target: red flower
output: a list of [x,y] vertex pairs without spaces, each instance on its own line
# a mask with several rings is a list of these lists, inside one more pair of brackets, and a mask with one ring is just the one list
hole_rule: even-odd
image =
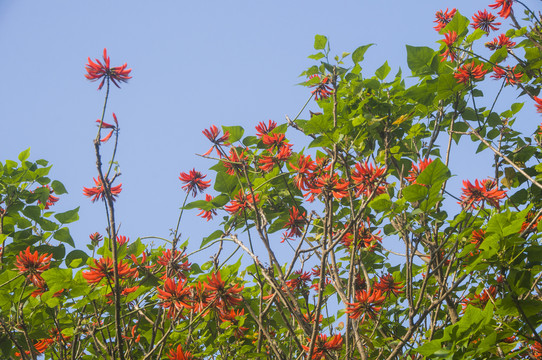
[[169,351],[168,358],[171,360],[193,360],[194,358],[190,352],[183,352],[181,345],[178,345],[177,349],[176,350],[172,349]]
[[[330,81],[329,77],[325,76],[319,83],[315,84],[309,86],[312,87],[316,87],[316,89],[311,92],[311,93],[315,95],[316,100],[328,98],[331,94],[332,92],[332,88],[328,85]],[[320,76],[318,74],[314,74],[309,77],[309,80],[315,78],[319,79],[320,81]]]
[[214,144],[212,148],[210,148],[207,152],[202,155],[206,156],[211,153],[213,149],[215,149],[219,157],[223,156],[219,150],[223,145],[228,146],[227,140],[229,139],[230,135],[229,131],[226,131],[223,136],[219,137],[220,130],[213,124],[209,130],[206,129],[202,131],[205,136]]
[[534,96],[534,99],[536,103],[535,105],[537,109],[538,114],[539,113],[542,113],[542,99],[538,98],[539,97]]
[[530,345],[530,352],[531,354],[534,359],[542,359],[542,344],[540,343],[541,342],[535,341],[533,345]]
[[466,63],[461,67],[457,69],[456,73],[454,73],[454,77],[456,78],[458,83],[466,83],[473,79],[482,79],[487,72],[487,70],[483,70],[483,64],[475,66],[474,60],[470,63]]
[[506,85],[511,84],[509,85],[514,85],[521,81],[521,77],[523,76],[523,73],[515,73],[515,72],[517,65],[513,67],[515,68],[511,68],[507,66],[506,70],[499,66],[494,66],[493,69],[494,73],[491,77],[496,79],[500,79],[504,77]]
[[339,178],[337,174],[329,175],[331,174],[324,174],[316,179],[314,185],[310,190],[312,194],[321,194],[322,192],[326,194],[332,194],[336,199],[340,199],[348,196],[348,189],[349,185],[348,181]]
[[[202,312],[208,305],[207,299],[209,295],[204,285],[200,281],[192,287],[192,292],[191,303],[195,312],[198,313]],[[205,313],[203,316],[207,315]]]
[[411,183],[416,183],[416,180],[420,173],[424,171],[425,169],[433,160],[431,159],[425,158],[427,159],[423,159],[417,164],[419,165],[412,164],[412,168],[409,172],[409,176],[405,177],[405,181],[406,180]]
[[191,287],[185,287],[187,281],[181,278],[176,285],[174,280],[170,278],[166,278],[164,282],[164,289],[157,288],[157,297],[163,300],[161,305],[165,308],[170,309],[170,315],[175,314],[185,308],[190,309],[192,308],[191,301]]
[[116,129],[118,126],[118,121],[115,113],[114,112],[112,113],[114,120],[114,121],[116,125],[113,125],[102,121],[98,119],[98,120],[95,121],[98,123],[98,127],[100,123],[102,124],[102,128],[105,129]]
[[491,50],[494,50],[502,48],[504,46],[508,48],[513,48],[516,44],[517,43],[511,41],[510,37],[509,39],[505,34],[500,34],[498,38],[494,38],[494,40],[490,42],[485,43],[485,46]]
[[250,209],[254,208],[254,203],[259,203],[259,196],[257,193],[254,198],[251,194],[245,195],[241,189],[231,202],[230,205],[225,206],[224,209],[232,214],[235,214],[243,210]]
[[89,235],[90,240],[91,240],[92,245],[97,246],[102,239],[103,239],[102,234],[101,236],[98,232],[92,233],[94,234]]
[[269,120],[267,125],[263,122],[259,122],[259,123],[255,128],[257,132],[257,136],[260,138],[272,131],[277,125],[276,121]]
[[[59,198],[52,195],[54,192],[54,191],[49,185],[45,185],[41,187],[43,187],[47,188],[49,191],[49,195],[47,201],[46,201],[44,209],[49,209],[49,207],[53,205],[60,200],[59,199]],[[39,199],[38,201],[41,205],[41,201]]]
[[[373,234],[371,227],[370,219],[368,217],[366,223],[362,221],[358,225],[357,248],[365,248],[371,250],[375,248],[377,243],[382,241],[382,237],[378,235],[382,232],[380,230]],[[350,248],[354,239],[352,232],[348,232],[342,237],[341,241],[345,247]]]
[[448,8],[447,7],[446,11],[439,10],[436,14],[436,19],[434,22],[438,24],[433,28],[437,31],[438,31],[443,29],[452,19],[456,12],[455,8],[448,12]]
[[461,202],[458,203],[465,209],[477,209],[480,202],[483,209],[485,201],[497,208],[500,208],[499,200],[506,198],[505,191],[498,190],[496,182],[494,180],[486,179],[480,182],[476,179],[474,185],[468,180],[463,181],[464,188],[462,189],[463,193],[461,197]]
[[44,353],[47,348],[53,343],[54,343],[54,340],[52,339],[46,338],[48,339],[42,339],[40,340],[35,344],[34,345],[35,350],[39,353]]
[[[200,213],[197,214],[197,216],[200,216],[208,221],[212,219],[217,213],[215,209],[207,210],[199,209],[201,210]],[[210,202],[213,198],[214,197],[206,193],[205,201]]]
[[286,281],[285,283],[290,290],[290,291],[294,291],[298,290],[303,292],[304,291],[308,290],[308,282],[312,281],[311,280],[311,277],[309,272],[303,272],[302,270],[298,270],[293,273],[292,278]]
[[302,236],[302,232],[303,228],[306,223],[306,212],[300,213],[297,207],[293,207],[290,211],[290,216],[287,223],[285,224],[284,228],[287,228],[288,230],[283,236],[283,240],[280,242],[284,242],[287,239],[295,236],[298,237]]
[[20,273],[25,274],[27,279],[37,286],[40,285],[43,280],[40,274],[49,268],[50,264],[49,263],[52,257],[52,254],[45,254],[39,255],[37,250],[33,253],[30,252],[30,247],[26,247],[28,248],[23,252],[22,250],[16,257],[15,265],[19,270]]
[[468,305],[471,305],[479,308],[484,309],[486,305],[490,300],[495,298],[497,290],[495,286],[493,285],[487,289],[483,289],[480,294],[476,294],[473,296],[467,297],[462,300],[462,310],[464,311]]
[[356,196],[360,196],[362,194],[368,198],[375,190],[375,195],[383,194],[386,190],[387,182],[383,180],[386,171],[385,167],[381,168],[375,167],[371,163],[370,166],[366,160],[365,163],[357,163],[351,175],[357,190]]
[[[94,259],[95,266],[90,265],[90,270],[82,272],[82,276],[86,279],[89,284],[98,284],[102,279],[106,278],[110,284],[114,280],[113,260],[110,258],[101,258],[98,260]],[[121,260],[118,264],[118,273],[119,279],[123,278],[132,277],[136,277],[138,273],[136,269],[132,269],[127,263],[123,263]]]
[[238,294],[243,290],[244,286],[240,286],[236,284],[232,286],[226,286],[226,284],[221,278],[220,272],[217,272],[211,275],[213,276],[207,278],[208,282],[204,284],[205,288],[209,291],[209,296],[207,299],[207,303],[214,303],[216,307],[225,310],[238,305],[242,302],[242,298]]
[[454,31],[449,31],[449,32],[445,34],[445,39],[441,41],[446,45],[446,49],[444,53],[439,55],[440,56],[442,57],[441,62],[445,61],[448,57],[449,56],[451,62],[455,61],[456,55],[453,49],[453,45],[457,39],[457,33]]
[[232,309],[228,311],[220,311],[219,314],[219,318],[224,322],[229,322],[236,328],[235,331],[235,335],[239,338],[243,336],[245,331],[249,329],[247,327],[239,326],[239,322],[238,318],[241,317],[241,318],[245,317],[244,313],[244,309],[239,310],[235,311],[236,310]]
[[263,156],[259,159],[259,163],[260,163],[259,167],[262,171],[267,172],[271,171],[274,167],[275,163],[279,165],[290,157],[292,153],[291,149],[292,145],[290,144],[283,144],[280,148],[276,155],[272,156]]
[[262,136],[262,141],[264,144],[269,146],[271,150],[277,147],[277,148],[282,147],[287,140],[285,138],[285,134],[281,133],[273,133],[275,134],[267,135],[267,134]]
[[474,230],[471,234],[471,238],[470,242],[473,244],[475,244],[477,248],[478,248],[480,244],[484,241],[485,237],[485,230],[481,229],[477,230]]
[[126,69],[127,65],[126,62],[124,65],[117,67],[110,67],[110,59],[107,55],[107,51],[104,47],[103,58],[104,63],[102,64],[97,58],[95,63],[88,57],[88,64],[85,65],[87,73],[85,76],[90,81],[102,80],[98,88],[99,91],[103,86],[106,79],[110,79],[116,86],[120,88],[118,82],[127,82],[131,77],[129,75],[132,69]]
[[345,313],[348,313],[350,318],[356,319],[362,316],[361,322],[364,322],[366,316],[370,319],[375,319],[378,313],[381,309],[380,305],[385,301],[385,297],[380,290],[373,289],[370,295],[366,290],[357,291],[355,295],[356,302],[352,303],[347,303],[348,306]]
[[181,171],[179,179],[186,184],[181,187],[188,193],[192,192],[193,197],[195,197],[198,191],[203,192],[206,188],[210,187],[211,180],[203,181],[206,175],[202,175],[198,170],[192,169],[188,174]]
[[117,236],[117,244],[119,247],[123,245],[128,243],[129,241],[129,237],[123,236]]
[[[337,351],[341,349],[343,342],[341,334],[336,335],[332,336],[328,339],[326,334],[321,334],[316,338],[313,353],[311,359],[321,360],[322,359],[331,359],[335,357],[330,354],[330,351]],[[306,339],[309,341],[309,346],[301,345],[306,352],[310,352],[310,339]]]
[[165,267],[167,270],[164,275],[164,276],[168,278],[175,277],[186,279],[185,273],[189,272],[191,268],[191,263],[189,263],[186,255],[182,251],[176,250],[173,252],[169,249],[162,252],[162,256],[158,257],[157,263]]
[[[97,179],[93,178],[94,181],[96,186],[92,188],[88,188],[84,187],[83,190],[84,195],[88,197],[92,197],[92,202],[94,202],[100,199],[101,198],[105,199],[104,193],[104,189],[100,180],[95,180]],[[122,183],[117,186],[111,187],[111,193],[113,197],[113,201],[115,201],[115,197],[119,195],[122,190],[121,185],[122,187]]]
[[484,10],[484,12],[480,11],[472,17],[473,21],[471,25],[475,30],[479,28],[488,33],[492,30],[496,31],[499,29],[496,27],[502,24],[494,22],[497,17],[487,12],[487,10]]
[[520,232],[529,231],[536,231],[537,229],[538,224],[542,218],[540,215],[536,220],[535,217],[535,212],[533,211],[529,211],[522,225]]
[[495,4],[490,4],[489,7],[496,9],[500,7],[502,7],[502,9],[497,13],[503,18],[507,19],[512,11],[512,8],[513,0],[496,0]]
[[291,168],[297,171],[297,173],[294,178],[295,185],[302,191],[308,191],[309,189],[311,180],[313,176],[313,172],[316,168],[316,163],[311,159],[310,155],[306,156],[302,155],[298,158],[297,167],[290,162]]
[[226,157],[223,161],[224,167],[226,167],[226,172],[231,176],[235,175],[235,171],[242,168],[244,162],[249,158],[245,155],[244,150],[239,151],[238,149],[230,148],[230,155]]
[[404,292],[399,289],[401,289],[405,286],[400,284],[402,283],[400,282],[395,282],[393,276],[394,275],[389,274],[380,278],[380,282],[378,282],[374,284],[374,288],[375,290],[379,290],[386,294],[387,297],[389,294],[393,294],[396,296]]

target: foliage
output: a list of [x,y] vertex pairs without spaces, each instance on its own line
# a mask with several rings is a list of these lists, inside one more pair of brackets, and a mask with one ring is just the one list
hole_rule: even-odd
[[[471,22],[456,9],[438,12],[435,29],[444,37],[438,48],[407,46],[407,59],[414,81],[409,87],[400,70],[393,77],[387,61],[370,78],[363,74],[361,64],[370,44],[331,59],[328,38],[317,34],[314,45],[316,64],[302,73],[312,94],[297,116],[280,125],[273,121],[259,123],[253,136],[239,126],[212,127],[202,132],[213,145],[204,155],[213,161],[214,181],[195,169],[179,174],[186,195],[176,228],[162,246],[150,249],[140,238],[133,241],[118,234],[114,202],[121,194],[123,184],[113,185],[120,175],[114,167],[120,124],[113,112],[114,125],[104,122],[110,87],[130,80],[128,65],[112,68],[106,50],[102,60],[89,61],[87,78],[106,88],[105,103],[94,144],[97,162],[97,179],[83,194],[106,205],[107,234],[90,234],[90,255],[77,248],[67,254],[64,243],[74,247],[67,225],[78,219],[77,209],[55,214],[50,208],[66,190],[60,182],[47,178],[50,167],[46,161],[29,162],[29,149],[21,153],[18,162],[7,160],[0,166],[0,237],[2,244],[0,280],[0,351],[4,358],[37,359],[40,353],[51,359],[117,359],[266,358],[355,359],[444,358],[451,359],[542,358],[541,226],[542,129],[518,118],[524,102],[510,103],[510,92],[541,112],[542,26],[540,16],[525,8],[525,20],[515,18],[524,5],[518,1],[500,0],[490,6],[513,24],[509,30],[481,46],[482,40],[501,25],[494,14],[479,11]],[[202,219],[220,221],[219,228],[201,241],[201,249],[217,249],[213,260],[199,265],[187,254],[179,230],[184,211],[197,208]],[[462,168],[452,168],[450,159],[458,154],[453,144],[472,143],[492,163],[479,163],[472,153],[468,166],[492,169],[485,179],[463,178],[461,195],[450,186],[452,176],[463,175]],[[188,198],[208,191],[212,184],[217,195],[187,203]],[[305,119],[299,118],[312,99],[320,109]],[[114,142],[108,166],[102,164],[103,146]],[[297,147],[288,139],[296,131],[307,142]],[[483,95],[492,91],[491,81],[500,88],[494,97]],[[240,248],[250,262],[234,256]]]

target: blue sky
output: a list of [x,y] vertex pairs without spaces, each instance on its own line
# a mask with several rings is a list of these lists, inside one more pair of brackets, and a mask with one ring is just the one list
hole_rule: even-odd
[[[304,80],[298,75],[314,62],[306,57],[311,54],[315,34],[325,34],[330,40],[333,54],[352,51],[362,44],[376,43],[367,53],[363,71],[369,75],[387,59],[394,74],[400,66],[407,77],[405,44],[437,47],[436,41],[442,37],[432,29],[436,10],[456,7],[468,18],[477,10],[483,10],[492,1],[303,1],[153,1],[48,1],[0,0],[0,47],[4,50],[0,62],[3,75],[0,90],[0,116],[2,123],[1,159],[15,159],[20,151],[31,147],[31,159],[45,158],[54,165],[49,177],[62,181],[69,191],[55,207],[58,212],[80,206],[80,221],[71,225],[71,232],[80,248],[87,243],[89,233],[106,231],[102,203],[93,204],[82,195],[82,186],[92,186],[96,173],[92,140],[96,132],[95,121],[100,116],[104,93],[84,78],[86,58],[100,58],[104,47],[108,49],[113,67],[128,62],[133,78],[120,89],[112,88],[106,121],[110,121],[112,110],[117,114],[121,129],[118,159],[121,167],[123,190],[116,207],[121,233],[132,238],[153,235],[167,237],[175,224],[184,194],[180,189],[179,172],[195,168],[204,172],[212,163],[193,154],[204,153],[210,146],[201,131],[211,125],[243,125],[248,133],[260,121],[272,119],[282,124],[285,115],[294,116],[305,102],[309,94],[308,89],[295,85]],[[196,211],[188,211],[181,227],[184,240],[189,236],[198,247],[201,237],[213,232],[212,224],[195,217]],[[478,168],[470,178],[491,176]],[[537,2],[527,1],[532,7]]]

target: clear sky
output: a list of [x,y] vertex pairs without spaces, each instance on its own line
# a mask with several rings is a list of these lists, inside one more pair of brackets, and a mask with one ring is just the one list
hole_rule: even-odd
[[[405,44],[438,47],[435,42],[441,38],[432,28],[436,10],[456,7],[469,19],[475,11],[486,9],[491,0],[481,1],[390,0],[386,1],[304,1],[125,1],[55,1],[0,0],[0,67],[2,74],[0,89],[0,117],[1,125],[0,160],[15,159],[20,151],[31,147],[31,160],[45,158],[54,165],[49,177],[62,181],[69,191],[54,208],[59,212],[79,206],[81,220],[71,225],[72,235],[80,248],[87,243],[89,233],[104,232],[106,222],[102,203],[93,204],[81,194],[83,186],[93,186],[92,178],[97,176],[92,141],[96,133],[95,121],[101,114],[104,92],[96,90],[98,84],[89,82],[84,78],[86,58],[100,58],[104,47],[108,49],[112,67],[128,62],[133,77],[122,89],[112,88],[106,121],[110,121],[112,110],[117,114],[121,128],[118,160],[121,167],[123,190],[117,202],[117,216],[121,225],[120,233],[132,237],[155,235],[167,237],[175,224],[184,194],[180,189],[179,172],[195,168],[204,172],[213,163],[194,155],[204,153],[210,146],[201,131],[211,125],[241,125],[251,134],[257,122],[269,119],[282,123],[285,115],[294,116],[308,98],[309,90],[296,84],[305,80],[297,76],[314,62],[306,57],[312,53],[315,33],[328,36],[334,55],[352,51],[362,44],[376,43],[367,53],[364,70],[368,76],[387,59],[394,75],[399,66],[408,77]],[[182,226],[183,239],[191,237],[195,249],[203,236],[215,230],[193,210],[186,213]],[[492,175],[478,168],[470,170],[470,179]],[[535,9],[539,2],[526,0]]]

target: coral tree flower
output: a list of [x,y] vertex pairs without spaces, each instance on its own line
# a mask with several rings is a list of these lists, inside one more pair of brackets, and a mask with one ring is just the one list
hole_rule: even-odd
[[474,185],[468,180],[463,181],[463,193],[461,197],[461,202],[458,203],[466,210],[473,209],[477,209],[479,204],[483,207],[486,202],[499,209],[500,207],[499,201],[506,197],[504,190],[498,190],[496,181],[490,179],[486,179],[481,181],[476,180]]
[[110,59],[107,53],[107,51],[104,47],[103,56],[103,65],[100,60],[96,59],[94,63],[89,57],[88,60],[88,64],[85,65],[87,73],[85,76],[88,80],[93,81],[101,80],[98,90],[102,88],[106,79],[109,79],[120,89],[119,82],[126,82],[133,77],[129,76],[131,69],[127,69],[127,64],[125,63],[124,65],[116,67],[110,67]]
[[475,30],[479,28],[488,33],[492,30],[497,32],[498,28],[496,27],[502,24],[494,22],[497,17],[487,12],[487,10],[484,10],[484,12],[480,11],[472,17],[473,21],[471,25]]
[[[332,336],[328,339],[327,335],[323,334],[319,334],[315,340],[315,344],[312,357],[310,358],[314,360],[329,359],[336,358],[329,352],[333,351],[337,351],[341,349],[343,343],[343,339],[341,334],[336,335]],[[310,339],[307,339],[309,343],[307,346],[303,345],[302,344],[302,348],[308,353],[310,351]]]
[[259,203],[259,195],[256,193],[254,197],[250,194],[245,195],[241,189],[239,192],[234,198],[229,205],[224,207],[225,210],[232,214],[236,214],[242,211],[254,208],[255,203]]
[[348,196],[348,189],[349,185],[348,181],[339,178],[337,174],[323,174],[322,176],[318,177],[315,181],[313,188],[310,189],[311,193],[316,195],[322,193],[326,194],[330,194],[336,199],[340,199]]
[[364,163],[357,163],[351,175],[357,190],[356,196],[360,196],[362,194],[368,198],[374,191],[376,195],[383,194],[386,190],[387,182],[384,181],[384,177],[386,170],[385,166],[384,168],[374,167],[372,163],[370,166],[366,160]]
[[97,232],[94,233],[89,235],[89,237],[91,241],[92,245],[97,246],[102,239],[103,239],[102,235],[101,235]]
[[[114,277],[113,260],[110,258],[101,258],[98,260],[94,259],[94,266],[90,265],[90,270],[82,272],[82,276],[86,279],[88,284],[98,284],[103,278],[107,279],[110,283],[113,281]],[[118,273],[119,279],[124,278],[132,277],[136,277],[138,273],[136,269],[131,268],[127,263],[120,261],[118,264]]]
[[178,345],[176,351],[175,349],[171,349],[169,350],[168,359],[171,360],[194,360],[194,358],[190,352],[186,351],[186,352],[182,349],[181,345]]
[[496,0],[495,4],[490,4],[489,7],[496,9],[500,7],[502,7],[500,11],[498,12],[499,16],[500,16],[505,19],[508,18],[512,11],[512,8],[513,0]]
[[454,62],[456,58],[456,54],[454,50],[453,51],[453,46],[455,42],[457,39],[457,33],[454,31],[450,31],[445,34],[445,39],[441,41],[446,45],[446,49],[443,54],[438,55],[442,57],[441,62],[444,62],[449,56],[451,62]]
[[505,81],[506,85],[515,85],[520,82],[521,82],[521,78],[523,75],[523,73],[516,73],[515,70],[517,66],[517,65],[512,68],[508,66],[504,68],[498,66],[494,66],[493,69],[494,74],[491,77],[497,80],[500,79],[505,78]]
[[245,150],[240,150],[232,148],[231,147],[229,156],[228,156],[223,160],[223,164],[226,169],[227,174],[234,176],[237,170],[241,170],[243,167],[243,165],[248,158],[249,157],[245,154]]
[[211,180],[206,181],[202,180],[208,175],[202,175],[201,172],[191,169],[188,174],[181,171],[179,179],[186,184],[181,187],[188,193],[192,192],[193,197],[197,196],[198,191],[202,192],[210,186]]
[[309,77],[309,80],[312,79],[316,78],[321,81],[316,84],[310,85],[310,87],[317,87],[310,93],[314,94],[316,100],[326,99],[331,95],[332,91],[331,85],[327,85],[330,83],[330,79],[327,76],[320,80],[320,76],[318,74],[314,74]]
[[485,45],[488,49],[493,50],[499,49],[503,47],[511,48],[515,46],[517,44],[514,42],[512,42],[510,38],[509,38],[504,34],[500,34],[498,37],[493,39],[493,41],[485,43]]
[[272,130],[276,128],[277,124],[275,121],[269,120],[268,121],[268,125],[265,124],[265,122],[259,122],[259,123],[255,128],[257,132],[257,135],[260,139],[265,135],[269,134]]
[[536,103],[535,105],[538,113],[542,113],[542,99],[535,96],[534,95],[534,99]]
[[211,125],[210,129],[206,129],[201,132],[214,144],[207,152],[202,155],[206,156],[211,153],[214,148],[218,156],[222,158],[221,147],[224,146],[228,146],[227,140],[229,139],[230,135],[229,131],[226,131],[223,136],[220,136],[220,131],[215,125]]
[[482,79],[487,72],[487,70],[483,70],[483,64],[476,66],[474,60],[470,63],[466,63],[461,67],[457,69],[456,73],[454,73],[454,77],[456,78],[458,83],[463,83],[467,84],[471,80],[478,79],[478,80]]
[[15,265],[18,269],[20,273],[25,274],[27,279],[37,286],[43,282],[40,274],[49,268],[50,264],[49,263],[52,257],[52,254],[45,254],[39,255],[37,250],[33,253],[30,252],[30,247],[26,247],[28,248],[23,252],[22,250],[16,257]]
[[226,286],[226,283],[222,280],[220,272],[212,273],[212,276],[207,278],[208,282],[204,284],[205,287],[209,295],[207,299],[207,303],[214,303],[216,307],[224,310],[237,306],[242,302],[242,298],[238,295],[245,287],[237,284],[230,286]]
[[[89,198],[90,196],[93,203],[101,198],[105,200],[105,193],[103,185],[99,179],[97,180],[93,178],[96,186],[92,188],[88,188],[84,187],[83,190],[83,194]],[[118,185],[110,188],[113,201],[115,201],[115,197],[119,195],[122,190],[122,184]]]
[[380,281],[374,284],[374,289],[382,291],[384,293],[388,296],[391,294],[397,296],[402,293],[401,289],[405,286],[400,282],[395,282],[392,274],[388,274],[380,278]]
[[367,317],[372,320],[375,319],[378,313],[381,309],[380,305],[385,301],[385,297],[380,290],[373,289],[370,295],[366,290],[357,291],[355,295],[356,302],[352,303],[347,303],[348,306],[346,310],[350,317],[354,319],[361,317],[361,322],[364,322],[365,318]]
[[451,21],[457,10],[458,9],[454,8],[449,12],[447,7],[446,11],[439,10],[436,14],[436,19],[434,22],[438,24],[433,28],[437,31],[441,30]]
[[[197,215],[207,220],[208,221],[212,219],[214,217],[213,216],[217,215],[217,211],[214,209],[208,210],[200,209],[201,211]],[[206,202],[208,202],[212,201],[214,197],[209,194],[206,194],[205,199]]]
[[302,236],[303,227],[306,223],[306,212],[301,213],[297,207],[293,207],[290,211],[290,215],[288,221],[283,227],[289,230],[284,233],[282,243],[287,239],[294,237],[298,237]]
[[182,251],[176,250],[173,253],[171,249],[162,252],[162,255],[158,258],[157,263],[163,266],[167,270],[164,274],[164,278],[177,277],[185,279],[186,277],[185,273],[189,272],[191,268],[191,263],[188,262],[188,258]]
[[191,300],[191,291],[190,287],[185,286],[187,280],[181,279],[176,283],[172,278],[166,278],[163,289],[157,288],[157,297],[163,300],[162,306],[170,310],[170,315],[175,314],[184,309],[192,309]]

